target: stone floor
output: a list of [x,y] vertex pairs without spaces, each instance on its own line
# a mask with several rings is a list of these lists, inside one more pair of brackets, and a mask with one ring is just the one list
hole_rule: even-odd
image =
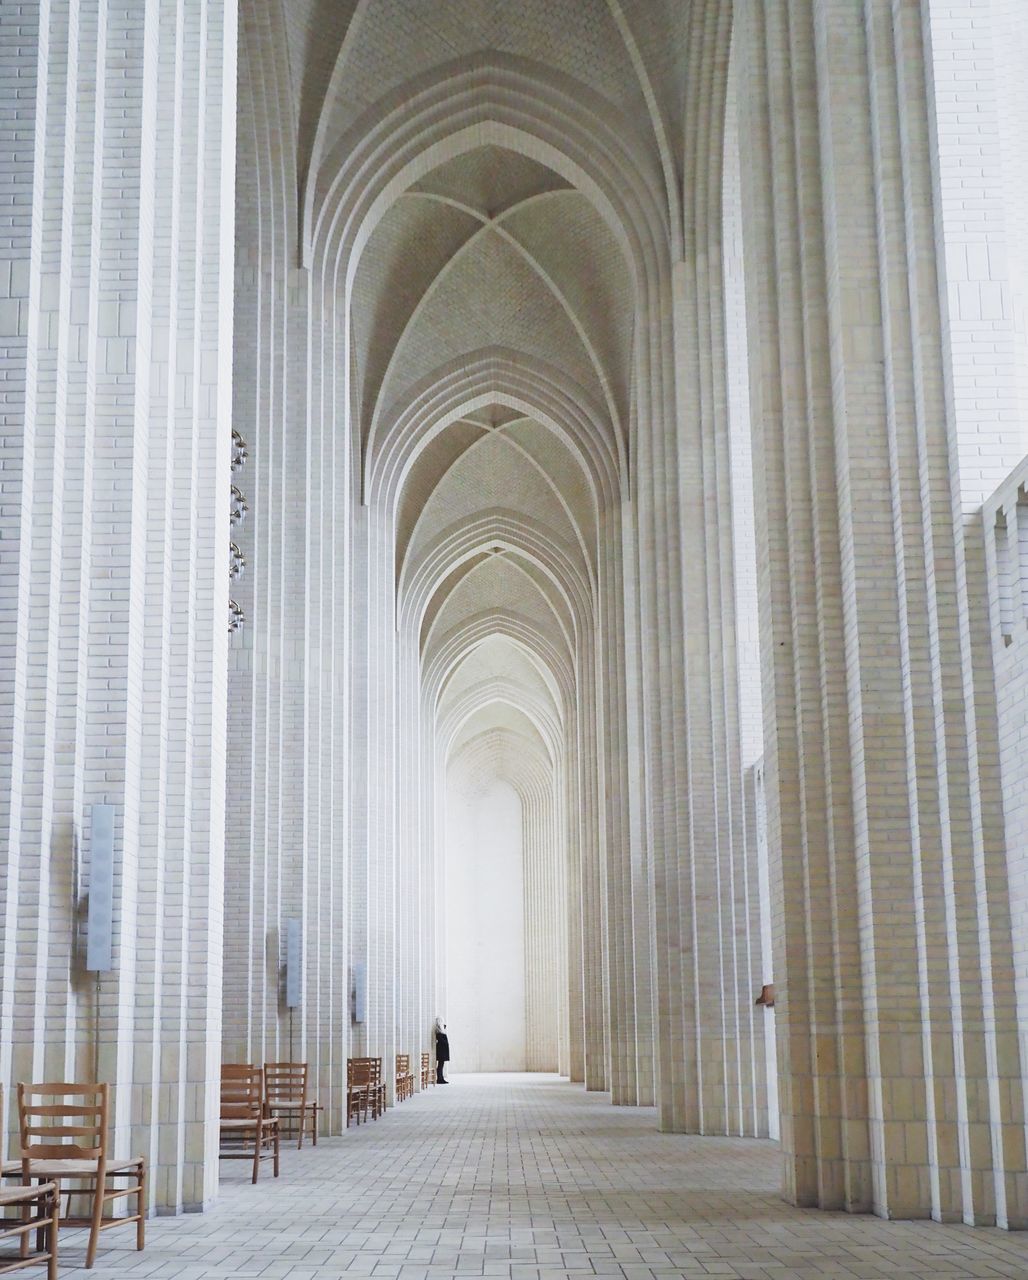
[[732,1277],[741,1280],[830,1277],[846,1280],[968,1280],[972,1277],[1028,1278],[1028,1235],[923,1223],[887,1223],[874,1218],[794,1210],[777,1198],[777,1149],[770,1143],[660,1135],[651,1111],[611,1108],[604,1098],[543,1076],[475,1076],[413,1098],[378,1122],[301,1152],[287,1150],[281,1180],[249,1185],[242,1164],[225,1166],[219,1205],[209,1214],[150,1222],[147,1250],[137,1255],[130,1247],[130,1231],[106,1233],[94,1272],[81,1271],[85,1241],[77,1231],[62,1238],[62,1276],[92,1275],[97,1280],[203,1280],[225,1277],[302,1280],[357,1276],[388,1280],[479,1276],[526,1280],[597,1276],[644,1280],[654,1277]]

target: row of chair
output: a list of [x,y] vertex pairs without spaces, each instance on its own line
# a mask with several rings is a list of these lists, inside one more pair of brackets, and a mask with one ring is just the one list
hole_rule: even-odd
[[[18,1084],[19,1158],[0,1162],[0,1177],[20,1182],[0,1189],[0,1214],[15,1210],[18,1217],[0,1216],[0,1240],[17,1242],[18,1256],[0,1258],[0,1274],[46,1262],[49,1280],[57,1277],[59,1225],[89,1228],[85,1267],[94,1265],[101,1230],[135,1224],[137,1250],[145,1248],[146,1162],[142,1155],[118,1161],[109,1156],[110,1085],[103,1083],[52,1083]],[[280,1171],[280,1144],[283,1126],[301,1149],[307,1132],[317,1146],[320,1104],[309,1096],[307,1063],[278,1062],[263,1064],[223,1064],[221,1078],[221,1158],[250,1160],[256,1184],[262,1161],[271,1159],[276,1178]],[[348,1059],[347,1086],[347,1125],[383,1115],[386,1100],[381,1058]],[[415,1092],[409,1054],[395,1056],[395,1097],[404,1101]],[[117,1217],[104,1215],[115,1201],[125,1197],[134,1198],[133,1212]],[[426,1089],[431,1082],[430,1054],[421,1053],[421,1086]],[[71,1206],[75,1197],[87,1200],[88,1211],[73,1216]],[[5,1116],[3,1088],[0,1084],[0,1117]],[[61,1214],[61,1195],[68,1201]]]
[[[111,1160],[108,1147],[110,1087],[107,1083],[60,1083],[21,1084],[17,1085],[20,1148],[19,1159],[2,1161],[0,1177],[19,1180],[22,1185],[0,1188],[0,1207],[21,1210],[18,1219],[0,1219],[0,1239],[18,1239],[18,1256],[0,1261],[0,1274],[46,1261],[49,1280],[56,1280],[59,1226],[89,1227],[85,1267],[94,1266],[100,1231],[135,1223],[137,1250],[145,1248],[145,1214],[146,1162],[143,1156],[122,1160]],[[135,1197],[134,1212],[118,1217],[104,1217],[105,1210],[121,1197]],[[76,1198],[86,1199],[89,1212],[72,1215],[71,1202]],[[66,1212],[60,1213],[60,1195],[67,1196]],[[0,1116],[4,1115],[3,1090],[0,1085]],[[35,1249],[31,1249],[33,1231],[36,1235]]]
[[[396,1100],[401,1101],[413,1096],[415,1079],[411,1066],[410,1055],[398,1055],[396,1059]],[[431,1072],[431,1056],[429,1052],[422,1052],[420,1056],[420,1079],[421,1089],[425,1090],[435,1083]]]
[[377,1119],[385,1112],[385,1083],[382,1077],[382,1058],[356,1057],[347,1060],[347,1095],[346,1122],[348,1128],[352,1119],[357,1125],[370,1119]]
[[411,1070],[409,1054],[397,1054],[395,1070],[395,1095],[397,1102],[403,1101],[413,1096],[414,1092],[415,1078]]
[[[379,1118],[386,1110],[386,1092],[381,1058],[355,1057],[347,1060],[347,1101],[346,1120],[348,1128],[352,1120],[357,1124]],[[395,1097],[398,1103],[413,1096],[415,1089],[415,1079],[409,1054],[397,1054],[395,1058],[394,1079]],[[420,1087],[427,1088],[431,1081],[431,1054],[421,1053]]]
[[316,1100],[308,1097],[308,1063],[277,1062],[260,1065],[223,1063],[221,1073],[220,1140],[219,1152],[221,1159],[242,1159],[252,1162],[252,1182],[257,1183],[262,1160],[271,1159],[275,1178],[280,1174],[280,1143],[282,1127],[288,1127],[300,1150],[309,1125],[313,1146],[318,1142],[318,1115],[322,1108]]

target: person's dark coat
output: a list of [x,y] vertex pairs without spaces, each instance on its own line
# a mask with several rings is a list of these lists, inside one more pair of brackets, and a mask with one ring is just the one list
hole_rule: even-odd
[[450,1058],[450,1051],[448,1037],[446,1033],[442,1032],[437,1029],[435,1033],[436,1059],[438,1063],[448,1062]]

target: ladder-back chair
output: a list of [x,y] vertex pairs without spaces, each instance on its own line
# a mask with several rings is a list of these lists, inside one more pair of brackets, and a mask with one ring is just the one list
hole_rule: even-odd
[[[94,1266],[100,1231],[136,1223],[136,1249],[145,1248],[146,1161],[142,1156],[117,1161],[108,1155],[110,1086],[104,1083],[18,1083],[20,1159],[3,1162],[3,1177],[19,1176],[24,1187],[35,1181],[53,1182],[68,1199],[68,1211],[60,1217],[60,1225],[89,1228],[85,1267]],[[123,1197],[135,1197],[135,1212],[118,1217],[104,1216],[106,1209]],[[71,1215],[70,1204],[76,1196],[90,1200],[89,1214]],[[86,1185],[68,1187],[67,1182]]]
[[[9,1241],[18,1245],[18,1254],[0,1254],[0,1274],[7,1274],[23,1268],[47,1262],[47,1280],[57,1280],[60,1191],[56,1182],[43,1182],[32,1186],[14,1185],[5,1188],[0,1185],[0,1242]],[[0,1164],[6,1144],[6,1115],[4,1086],[0,1083]],[[16,1217],[6,1216],[5,1209],[15,1209],[19,1211]],[[30,1240],[33,1233],[37,1234],[36,1249],[31,1249]]]
[[421,1068],[421,1087],[424,1091],[429,1088],[431,1081],[431,1056],[429,1052],[422,1052],[420,1056]]
[[386,1112],[386,1083],[383,1077],[383,1066],[382,1057],[369,1059],[370,1065],[370,1098],[372,1119],[377,1119]]
[[323,1109],[316,1100],[308,1097],[308,1063],[277,1062],[264,1064],[266,1106],[268,1114],[282,1122],[295,1123],[297,1130],[297,1148],[302,1148],[305,1131],[309,1123],[313,1146],[318,1144],[318,1112]]
[[414,1091],[414,1077],[410,1069],[410,1054],[397,1054],[395,1062],[395,1091],[397,1101],[405,1100],[411,1097]]
[[358,1126],[363,1118],[366,1122],[371,1102],[371,1067],[369,1058],[348,1058],[347,1063],[347,1101],[346,1122],[348,1128],[353,1118]]
[[[26,1267],[47,1262],[47,1280],[56,1280],[58,1273],[59,1188],[55,1182],[44,1182],[31,1186],[15,1185],[0,1188],[0,1211],[13,1207],[21,1210],[18,1218],[0,1217],[0,1241],[17,1241],[19,1248],[17,1256],[0,1254],[0,1276]],[[30,1248],[30,1237],[34,1231],[38,1236],[35,1250]]]
[[222,1064],[221,1076],[220,1159],[252,1160],[252,1183],[257,1184],[261,1160],[272,1159],[274,1176],[278,1178],[280,1169],[280,1139],[278,1119],[265,1114],[264,1072],[261,1067],[248,1064]]

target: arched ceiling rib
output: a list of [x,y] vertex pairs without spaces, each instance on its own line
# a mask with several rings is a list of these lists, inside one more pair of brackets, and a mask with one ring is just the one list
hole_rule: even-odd
[[507,636],[494,633],[470,647],[446,686],[446,699],[450,700],[501,675],[506,680],[532,690],[536,697],[547,700],[553,715],[559,719],[561,715],[560,691],[551,673],[539,656],[519,642]]
[[402,196],[378,223],[361,258],[352,297],[362,431],[367,436],[376,420],[438,365],[487,343],[542,361],[558,353],[564,374],[603,406],[616,431],[623,436],[627,419],[632,353],[632,287],[624,261],[603,220],[580,193],[563,189],[530,196],[488,220],[470,213],[465,207],[422,196]]
[[428,657],[433,639],[485,612],[511,613],[539,629],[572,654],[575,646],[574,619],[568,606],[552,583],[532,576],[526,563],[516,556],[498,551],[485,557],[458,581],[434,617],[430,628],[423,633],[423,654]]
[[532,655],[540,667],[545,670],[547,683],[552,682],[555,692],[564,707],[571,707],[575,690],[574,668],[566,648],[529,620],[510,611],[484,610],[441,636],[424,663],[423,684],[425,704],[434,715],[438,697],[452,674],[471,651],[486,640],[502,636]]
[[649,108],[638,74],[606,0],[521,0],[514,6],[507,0],[447,0],[443,3],[411,3],[407,0],[377,0],[361,7],[361,15],[347,51],[346,65],[337,69],[337,79],[345,74],[346,94],[337,93],[326,101],[320,126],[327,140],[345,134],[378,99],[441,63],[485,49],[545,63],[572,82],[596,87],[617,111],[650,124]]
[[534,196],[557,190],[573,191],[564,178],[531,158],[494,145],[487,144],[441,165],[412,185],[408,194],[412,196],[420,195],[470,209],[483,223],[493,219]]
[[336,140],[381,98],[437,65],[487,49],[547,65],[571,84],[586,85],[624,117],[636,123],[642,140],[660,157],[672,217],[678,200],[678,158],[682,153],[681,120],[693,3],[683,0],[520,0],[516,6],[500,0],[347,0],[277,0],[285,16],[299,132],[297,147],[303,176],[310,170],[312,182]]
[[450,754],[449,769],[451,779],[471,791],[487,786],[498,778],[507,781],[517,791],[523,802],[532,797],[553,795],[555,785],[552,767],[536,735],[531,737],[519,733],[510,728],[484,728],[470,735]]

